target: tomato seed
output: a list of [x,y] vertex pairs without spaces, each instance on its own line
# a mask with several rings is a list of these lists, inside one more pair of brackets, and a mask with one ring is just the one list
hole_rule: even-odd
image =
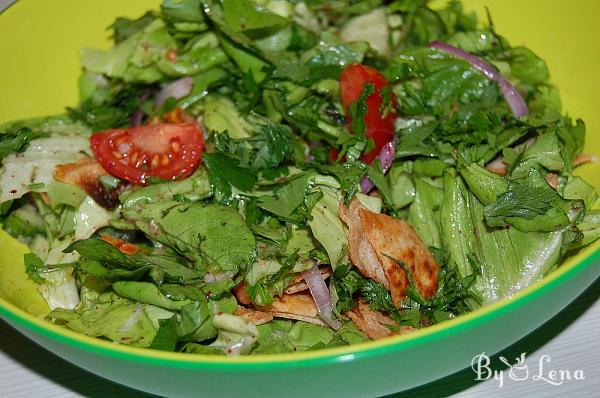
[[163,166],[167,166],[169,163],[169,159],[168,155],[164,154],[161,157],[161,165]]

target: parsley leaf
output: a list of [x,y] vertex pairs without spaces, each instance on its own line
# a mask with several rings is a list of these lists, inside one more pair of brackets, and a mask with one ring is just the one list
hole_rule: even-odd
[[349,114],[352,119],[351,128],[355,135],[364,135],[366,127],[364,119],[367,114],[368,110],[368,106],[366,101],[369,97],[375,93],[375,88],[374,84],[370,83],[366,83],[363,87],[362,91],[359,97],[355,102],[351,103],[348,110]]
[[8,155],[14,153],[22,152],[26,150],[31,140],[46,135],[40,132],[35,132],[30,128],[21,126],[17,123],[15,123],[6,130],[0,133],[0,166],[3,158]]
[[121,88],[117,88],[108,99],[98,102],[91,98],[85,101],[75,108],[67,108],[69,116],[74,120],[83,122],[91,127],[93,131],[101,131],[113,128],[128,127],[131,122],[131,117],[133,113],[139,106],[138,96],[140,89],[133,85],[127,85]]
[[585,207],[582,200],[575,200],[571,201],[561,198],[557,192],[550,186],[536,169],[531,169],[526,177],[510,181],[507,191],[498,196],[497,200],[484,207],[483,212],[487,224],[491,227],[502,227],[509,224],[522,231],[544,231],[548,232],[560,229],[570,224],[572,220],[577,221],[583,216]]
[[271,121],[256,114],[253,114],[249,121],[257,130],[251,137],[239,139],[231,139],[228,134],[214,134],[214,140],[216,149],[238,159],[240,167],[256,169],[276,168],[290,158],[293,149],[292,140],[292,133],[289,127],[271,122]]
[[228,202],[232,200],[232,186],[241,191],[247,192],[252,190],[257,180],[257,173],[253,170],[241,167],[238,160],[224,153],[215,152],[213,153],[207,153],[203,154],[203,161],[207,168],[209,173],[209,179],[215,194],[221,201]]

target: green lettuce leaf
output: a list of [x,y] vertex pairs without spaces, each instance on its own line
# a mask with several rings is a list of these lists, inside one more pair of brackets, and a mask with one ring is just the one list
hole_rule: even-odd
[[566,251],[576,242],[581,239],[581,234],[569,225],[553,232],[523,232],[515,228],[490,229],[484,221],[484,207],[474,194],[469,191],[463,181],[453,172],[449,171],[444,174],[444,198],[441,209],[442,241],[450,256],[450,261],[457,265],[459,274],[463,277],[471,273],[472,267],[468,258],[474,258],[481,264],[482,274],[476,281],[475,288],[486,304],[511,295],[543,277],[547,272],[558,264]]
[[152,306],[145,305],[127,300],[110,293],[99,296],[96,303],[89,308],[83,307],[76,310],[56,309],[49,313],[46,318],[57,324],[62,325],[74,331],[94,337],[103,337],[119,343],[139,347],[149,347],[158,331],[158,319],[168,318],[173,314],[163,311],[152,311]]
[[[135,223],[142,231],[152,239],[163,243],[179,254],[191,260],[199,271],[217,273],[229,272],[233,275],[241,270],[245,270],[253,261],[255,257],[255,238],[243,219],[233,208],[219,205],[207,205],[171,202],[146,203],[139,209],[124,212],[124,216]],[[231,245],[231,236],[236,236],[236,245]]]
[[134,186],[124,191],[119,198],[124,208],[131,208],[146,203],[154,203],[173,200],[195,202],[205,198],[210,195],[210,187],[207,170],[201,167],[189,177],[181,180],[173,181],[161,181],[160,183],[144,186]]
[[10,200],[18,199],[29,192],[46,192],[49,184],[53,181],[54,165],[73,162],[83,157],[85,153],[89,151],[89,141],[86,137],[76,136],[58,136],[39,138],[31,141],[26,151],[21,154],[11,154],[4,158],[3,167],[0,171],[0,203]]
[[[118,275],[120,270],[134,272],[130,277],[150,272],[160,276],[158,283],[165,281],[173,283],[194,283],[202,279],[203,273],[186,265],[185,260],[174,255],[156,250],[149,253],[139,252],[132,254],[125,254],[110,244],[100,239],[89,239],[73,242],[64,252],[71,252],[76,251],[81,257],[78,266],[84,271],[93,272],[95,276],[113,277],[107,272],[110,270]],[[103,275],[103,268],[106,270]]]
[[426,246],[431,246],[441,248],[442,246],[440,234],[440,209],[443,198],[443,191],[439,180],[433,180],[429,178],[416,177],[414,180],[416,194],[412,203],[409,208],[407,222],[411,224]]
[[346,228],[339,218],[339,204],[342,198],[340,194],[334,190],[329,188],[321,188],[322,197],[313,208],[311,214],[311,218],[308,222],[314,237],[325,249],[328,255],[330,264],[333,270],[342,263],[347,262],[348,239],[348,233]]

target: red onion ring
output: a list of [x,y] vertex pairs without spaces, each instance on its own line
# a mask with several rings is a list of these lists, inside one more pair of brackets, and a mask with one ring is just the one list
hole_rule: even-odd
[[137,127],[141,125],[143,118],[144,114],[142,110],[138,107],[133,113],[130,120],[131,127]]
[[[382,147],[378,156],[383,173],[386,174],[392,166],[393,161],[395,157],[396,143],[395,139],[385,144],[383,147]],[[361,192],[367,194],[374,188],[374,184],[366,174],[361,181]]]
[[364,175],[361,180],[360,186],[361,184],[361,189],[362,193],[367,194],[376,186],[374,184],[367,175]]
[[341,323],[339,321],[332,318],[333,312],[333,305],[328,287],[323,279],[316,262],[311,269],[303,273],[304,279],[308,285],[309,289],[317,308],[318,313],[322,320],[335,330],[337,330],[341,327]]
[[186,96],[191,92],[193,85],[193,79],[190,77],[183,77],[185,78],[178,79],[170,83],[163,88],[158,93],[155,98],[155,107],[159,107],[163,105],[168,98],[180,99]]
[[522,117],[528,113],[528,108],[526,103],[521,95],[515,87],[509,82],[491,65],[480,58],[461,49],[440,41],[434,41],[429,44],[429,48],[434,48],[451,54],[468,62],[471,66],[480,71],[488,78],[497,82],[506,101],[513,114],[516,118]]

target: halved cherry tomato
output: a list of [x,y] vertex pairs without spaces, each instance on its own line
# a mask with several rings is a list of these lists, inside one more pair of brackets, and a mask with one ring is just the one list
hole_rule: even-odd
[[369,164],[376,158],[383,146],[394,138],[394,126],[396,115],[393,111],[389,112],[384,118],[379,109],[382,103],[381,89],[389,84],[383,75],[375,69],[361,64],[351,64],[345,68],[340,77],[340,91],[342,103],[346,111],[348,125],[351,126],[351,119],[348,112],[348,107],[359,99],[364,87],[367,83],[373,84],[375,88],[375,92],[365,100],[368,109],[365,119],[365,136],[372,139],[375,144],[375,148],[371,151],[363,155],[362,159]]
[[124,129],[115,129],[93,134],[90,139],[92,150],[100,163],[108,172],[118,177],[134,183],[145,184],[149,177],[158,177],[164,179],[178,179],[192,174],[199,165],[204,147],[203,136],[197,124],[193,123],[181,124],[163,124],[165,123]]

